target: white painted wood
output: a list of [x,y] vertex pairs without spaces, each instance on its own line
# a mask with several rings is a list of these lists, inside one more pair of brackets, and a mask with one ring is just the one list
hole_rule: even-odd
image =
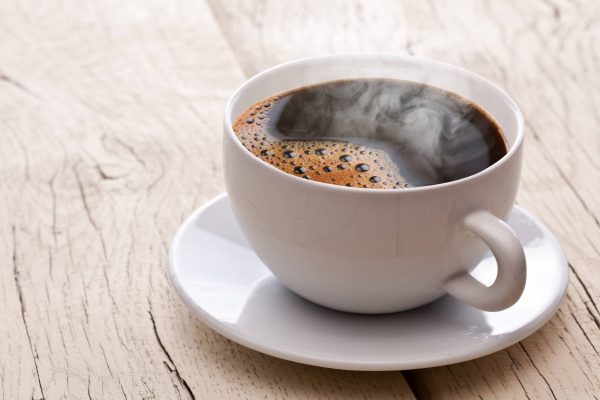
[[361,374],[309,367],[268,357],[228,341],[194,319],[178,299],[166,278],[167,248],[174,231],[183,218],[209,198],[224,190],[221,174],[221,115],[227,97],[245,77],[206,4],[201,1],[111,1],[99,2],[3,2],[0,6],[0,213],[0,256],[0,399],[130,399],[249,398],[253,399],[308,398],[413,398],[401,374]]
[[[600,84],[600,5],[594,1],[384,1],[231,1],[172,1],[37,2],[25,1],[0,3],[0,257],[0,399],[156,398],[412,398],[403,374],[418,398],[534,398],[582,399],[600,396],[600,187],[600,119],[598,115]],[[171,236],[182,219],[202,203],[223,190],[220,155],[221,112],[227,97],[247,76],[276,63],[309,55],[351,51],[380,51],[417,54],[460,64],[500,83],[519,101],[529,123],[520,204],[539,216],[558,236],[565,248],[573,271],[567,299],[556,317],[534,335],[507,350],[475,361],[440,368],[394,373],[352,373],[309,367],[265,356],[232,343],[196,321],[177,298],[166,277],[166,253]]]

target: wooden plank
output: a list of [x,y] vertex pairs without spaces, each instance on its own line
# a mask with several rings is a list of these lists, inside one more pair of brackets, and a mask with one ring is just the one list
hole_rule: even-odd
[[45,399],[234,398],[413,398],[400,373],[362,374],[309,367],[264,356],[226,340],[196,320],[179,301],[166,276],[166,257],[169,240],[182,219],[205,201],[223,190],[220,154],[222,110],[227,97],[245,78],[205,3],[198,1],[110,1],[102,2],[5,2],[0,5],[0,175],[1,208],[0,249],[4,267],[0,269],[0,356],[0,397]]
[[245,71],[251,74],[271,65],[297,58],[333,52],[377,51],[425,56],[459,64],[499,83],[516,98],[526,115],[528,132],[522,187],[518,202],[539,216],[557,235],[566,250],[572,271],[567,300],[553,320],[532,336],[507,350],[481,359],[448,367],[411,371],[404,374],[419,398],[595,398],[600,390],[600,314],[597,306],[600,296],[600,189],[596,183],[600,181],[600,145],[598,107],[600,103],[600,78],[597,73],[600,57],[600,4],[592,1],[489,2],[476,0],[461,2],[391,2],[335,1],[279,2],[275,0],[223,2],[213,0],[209,3]]

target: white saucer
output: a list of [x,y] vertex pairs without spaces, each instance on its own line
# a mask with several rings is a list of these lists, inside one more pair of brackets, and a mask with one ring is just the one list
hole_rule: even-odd
[[[470,360],[508,347],[539,329],[556,311],[567,289],[568,267],[564,254],[555,238],[543,224],[516,205],[507,221],[524,245],[528,266],[527,284],[521,299],[512,307],[502,312],[488,313],[472,308],[449,296],[421,308],[394,314],[370,316],[333,311],[306,301],[288,290],[277,281],[250,248],[239,229],[231,210],[229,200],[225,193],[193,213],[181,226],[173,239],[169,256],[170,277],[177,291],[185,303],[202,321],[221,334],[243,345],[270,355],[311,365],[350,370],[397,370],[430,367]],[[489,285],[495,277],[495,261],[490,257],[483,260],[473,273],[479,280]]]

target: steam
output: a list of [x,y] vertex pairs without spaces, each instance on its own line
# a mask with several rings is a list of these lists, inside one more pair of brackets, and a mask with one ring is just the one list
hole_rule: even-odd
[[484,136],[485,129],[490,123],[469,104],[457,96],[430,86],[409,82],[402,83],[381,79],[362,79],[338,82],[306,88],[279,102],[279,119],[274,114],[272,120],[277,121],[277,130],[282,137],[289,139],[343,140],[385,149],[396,163],[405,178],[417,185],[436,183],[456,179],[476,173],[490,164],[489,151],[494,144],[495,135]]

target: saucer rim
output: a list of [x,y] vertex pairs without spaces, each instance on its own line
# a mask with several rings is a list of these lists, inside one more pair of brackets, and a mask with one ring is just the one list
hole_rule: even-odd
[[455,354],[416,360],[392,360],[378,361],[341,359],[274,348],[266,342],[253,338],[249,338],[233,329],[233,325],[219,320],[206,311],[194,301],[184,288],[178,275],[175,263],[175,254],[183,236],[198,217],[214,205],[228,198],[226,191],[211,199],[191,213],[178,228],[170,244],[168,258],[168,274],[171,282],[179,296],[187,307],[189,307],[200,320],[216,332],[241,345],[268,355],[294,362],[321,367],[346,370],[363,371],[394,371],[436,367],[468,361],[488,355],[509,347],[531,335],[547,323],[557,311],[566,295],[570,273],[567,260],[563,250],[555,236],[540,220],[525,209],[516,204],[512,207],[517,209],[538,226],[545,233],[544,237],[553,242],[552,246],[557,250],[558,265],[563,265],[563,275],[561,293],[532,321],[516,332],[507,334],[494,340],[493,346],[484,341],[473,347],[480,347],[467,352],[463,351]]

